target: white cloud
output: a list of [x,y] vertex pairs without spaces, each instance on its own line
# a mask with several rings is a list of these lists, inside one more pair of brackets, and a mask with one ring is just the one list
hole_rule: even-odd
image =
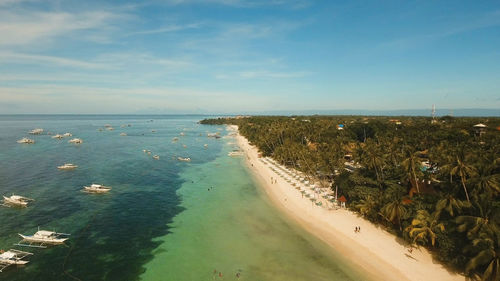
[[132,32],[128,34],[129,36],[138,35],[157,34],[162,33],[166,33],[184,30],[189,29],[194,29],[198,28],[202,25],[198,23],[194,23],[192,24],[188,24],[182,25],[174,24],[155,29],[144,30]]
[[293,9],[300,9],[308,7],[312,5],[312,0],[166,0],[167,3],[172,5],[189,4],[217,4],[229,6],[247,8],[267,6],[281,6]]
[[[4,46],[24,46],[49,42],[57,37],[65,35],[74,35],[73,32],[78,31],[94,31],[99,34],[111,27],[111,24],[128,16],[124,14],[114,13],[103,11],[94,11],[77,13],[63,12],[44,12],[36,11],[18,13],[12,12],[15,10],[0,11],[0,34],[3,34],[0,38],[0,47]],[[87,39],[92,39],[92,36],[88,36]],[[92,35],[96,38],[99,37]]]
[[82,68],[89,69],[110,69],[112,68],[109,64],[91,62],[80,60],[71,59],[60,57],[41,55],[26,54],[22,53],[6,52],[0,52],[0,62],[6,63],[27,64],[40,64],[62,66]]

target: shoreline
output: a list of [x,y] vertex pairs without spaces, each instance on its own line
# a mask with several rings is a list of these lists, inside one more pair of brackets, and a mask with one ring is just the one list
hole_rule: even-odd
[[[423,247],[415,248],[411,254],[407,252],[407,246],[398,242],[399,238],[348,210],[344,209],[330,210],[312,204],[297,191],[292,185],[276,175],[269,167],[258,160],[258,149],[250,144],[246,138],[237,133],[236,138],[238,145],[244,152],[245,161],[250,171],[274,206],[308,232],[330,246],[332,250],[340,254],[349,262],[358,267],[373,280],[406,280],[410,281],[433,280],[453,281],[465,280],[464,276],[448,271],[444,266],[433,260],[431,254]],[[362,230],[358,233],[354,232],[354,226],[360,226]],[[277,179],[277,183],[271,184],[270,177]],[[230,126],[231,129],[237,131],[237,126]]]

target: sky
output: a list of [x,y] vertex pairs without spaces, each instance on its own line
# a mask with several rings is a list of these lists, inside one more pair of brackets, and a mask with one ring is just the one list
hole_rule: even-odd
[[226,113],[297,110],[351,110],[430,109],[434,103],[437,108],[500,108],[500,1],[441,1],[429,0],[402,1],[264,0],[174,0],[128,1],[0,0],[0,114],[49,113],[131,114],[138,113]]

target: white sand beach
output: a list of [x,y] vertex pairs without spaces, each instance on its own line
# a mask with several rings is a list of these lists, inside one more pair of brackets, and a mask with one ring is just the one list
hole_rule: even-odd
[[[438,280],[442,281],[455,280],[465,280],[464,276],[450,272],[432,258],[429,252],[423,248],[416,248],[410,253],[407,245],[399,242],[397,237],[348,210],[344,209],[329,210],[328,208],[314,205],[289,183],[276,175],[269,166],[258,160],[258,149],[250,144],[247,139],[238,134],[236,137],[238,144],[245,154],[249,168],[273,203],[288,216],[309,232],[329,245],[355,265],[361,267],[375,280],[402,280],[423,281]],[[354,228],[359,225],[361,229],[360,233],[355,233]],[[271,184],[271,178],[278,179],[276,183]],[[231,129],[238,130],[235,125]]]

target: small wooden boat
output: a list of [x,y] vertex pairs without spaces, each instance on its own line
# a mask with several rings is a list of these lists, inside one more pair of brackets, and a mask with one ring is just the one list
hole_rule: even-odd
[[28,256],[33,255],[32,253],[11,249],[9,250],[4,252],[4,250],[0,251],[0,272],[3,272],[3,270],[10,266],[15,265],[24,265],[28,263],[28,261],[24,260],[23,259]]
[[19,243],[14,245],[41,248],[45,248],[49,245],[58,245],[62,244],[69,239],[69,234],[43,230],[38,229],[36,233],[32,235],[28,235],[20,234],[19,235],[23,239]]
[[12,206],[27,207],[28,203],[35,200],[29,198],[17,195],[13,195],[9,197],[3,196],[4,200],[4,204],[2,205],[8,206]]
[[83,140],[78,138],[75,138],[68,141],[70,143],[79,144],[83,143]]
[[111,189],[111,187],[105,186],[98,184],[93,184],[89,186],[84,186],[84,191],[92,193],[105,193],[110,191]]
[[33,144],[36,142],[32,139],[27,138],[23,138],[19,140],[18,139],[17,143],[24,144]]

